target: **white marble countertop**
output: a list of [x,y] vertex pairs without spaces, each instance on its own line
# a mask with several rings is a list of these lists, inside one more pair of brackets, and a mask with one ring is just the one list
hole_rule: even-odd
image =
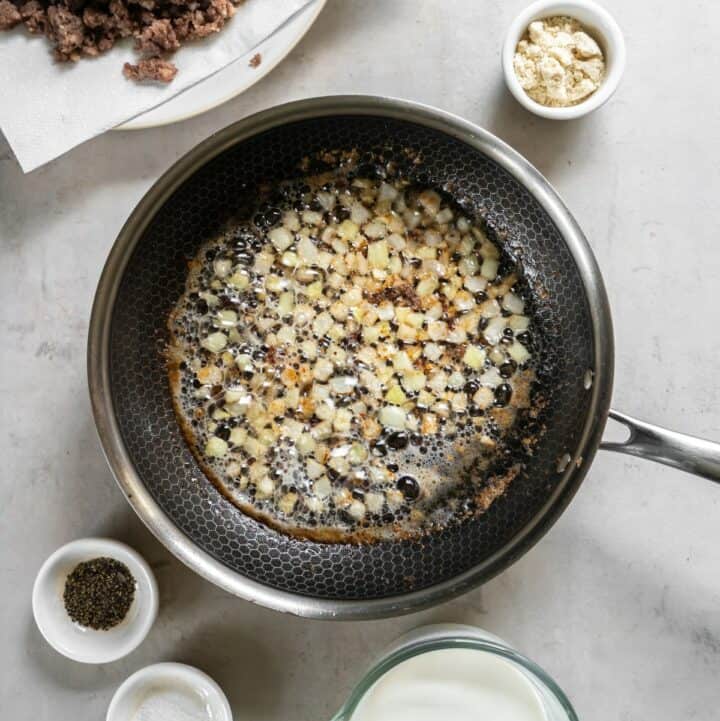
[[[446,605],[406,618],[370,623],[313,623],[264,610],[223,593],[184,568],[144,529],[115,486],[95,436],[86,390],[85,343],[90,305],[103,260],[128,213],[162,171],[208,134],[247,114],[290,99],[342,91],[399,95],[448,109],[492,130],[534,162],[559,190],[587,234],[604,272],[614,313],[617,348],[615,407],[656,422],[720,441],[720,339],[717,288],[720,281],[720,88],[717,83],[719,3],[709,0],[684,3],[606,1],[626,34],[629,60],[623,85],[607,106],[586,119],[566,123],[543,121],[524,112],[504,89],[498,60],[503,30],[526,1],[331,0],[314,27],[286,61],[250,91],[212,112],[175,126],[133,133],[112,133],[88,143],[40,170],[23,177],[4,141],[0,141],[0,289],[3,491],[0,509],[0,585],[3,591],[0,643],[0,717],[4,719],[101,719],[114,689],[131,671],[158,660],[181,660],[204,668],[226,688],[238,721],[320,721],[331,716],[371,658],[396,634],[426,621],[461,621],[480,625],[514,643],[558,679],[585,721],[717,721],[720,696],[720,487],[674,470],[601,452],[575,500],[551,532],[514,567],[480,589]],[[60,658],[41,638],[31,618],[30,595],[34,575],[44,558],[66,540],[94,534],[116,537],[137,547],[155,567],[161,590],[161,615],[146,642],[126,659],[98,668]]]

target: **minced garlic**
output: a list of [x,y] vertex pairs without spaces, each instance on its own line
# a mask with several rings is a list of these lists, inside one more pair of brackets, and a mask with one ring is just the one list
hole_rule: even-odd
[[583,101],[599,88],[605,74],[605,60],[601,49],[596,41],[586,32],[578,21],[569,17],[559,16],[535,21],[530,24],[526,33],[518,44],[513,62],[514,70],[523,89],[535,101],[546,106],[562,107],[575,105]]

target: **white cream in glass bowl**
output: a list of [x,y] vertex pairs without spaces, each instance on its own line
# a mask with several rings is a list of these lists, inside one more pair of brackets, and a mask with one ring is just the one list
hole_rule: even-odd
[[476,721],[481,718],[496,721],[579,721],[566,696],[547,674],[500,639],[478,628],[454,624],[438,624],[419,628],[402,637],[390,647],[359,683],[333,721]]

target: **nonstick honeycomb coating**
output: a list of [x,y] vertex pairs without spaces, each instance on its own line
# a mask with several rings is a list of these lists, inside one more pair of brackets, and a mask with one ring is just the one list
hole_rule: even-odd
[[[386,597],[425,588],[467,571],[504,546],[538,512],[559,480],[557,460],[576,445],[589,407],[590,395],[583,387],[583,378],[593,356],[591,321],[583,284],[564,241],[541,206],[510,174],[474,148],[436,130],[402,120],[365,116],[335,116],[296,122],[270,130],[243,141],[206,164],[164,204],[137,243],[120,284],[110,327],[110,376],[113,402],[126,448],[140,478],[162,509],[189,538],[223,564],[254,580],[285,591],[327,599],[352,600]],[[259,183],[297,176],[300,159],[325,149],[356,148],[365,151],[387,145],[420,151],[421,162],[411,171],[421,184],[452,188],[453,197],[471,211],[480,212],[501,235],[506,249],[521,262],[533,291],[536,319],[543,338],[545,379],[552,387],[543,419],[548,427],[526,469],[484,515],[417,541],[386,542],[360,546],[320,544],[293,539],[256,522],[227,501],[203,475],[182,437],[172,408],[163,354],[167,339],[166,318],[184,287],[188,264],[201,242],[217,231]]]

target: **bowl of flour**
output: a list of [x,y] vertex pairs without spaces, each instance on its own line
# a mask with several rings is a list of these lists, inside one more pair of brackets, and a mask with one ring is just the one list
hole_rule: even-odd
[[508,88],[521,105],[538,116],[553,119],[571,119],[583,116],[602,106],[618,87],[625,65],[625,45],[621,29],[605,9],[590,0],[575,0],[571,2],[551,2],[547,0],[539,0],[527,8],[517,17],[508,30],[502,52],[503,71]]

